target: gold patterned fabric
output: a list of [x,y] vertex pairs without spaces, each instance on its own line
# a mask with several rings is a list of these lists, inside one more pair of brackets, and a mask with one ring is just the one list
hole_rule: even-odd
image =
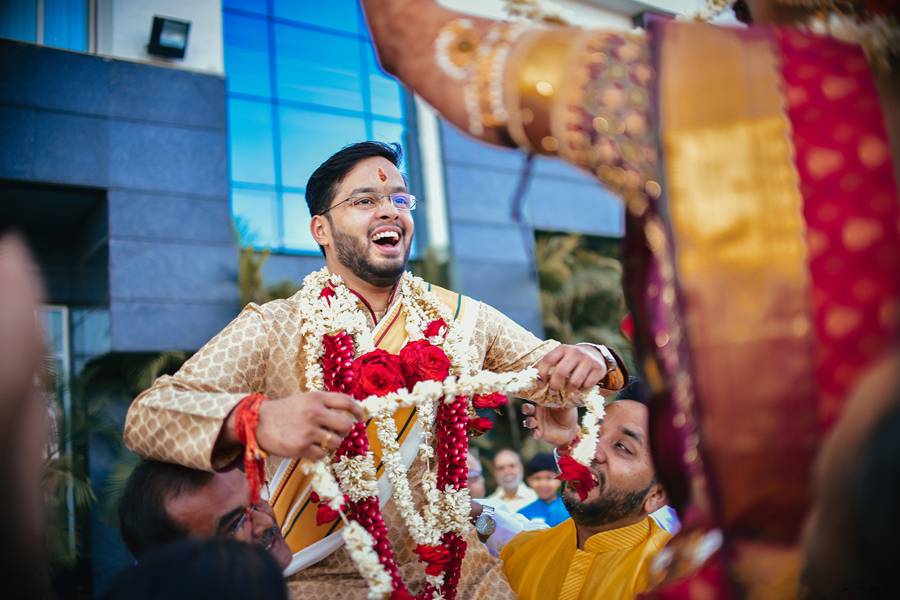
[[[250,304],[221,332],[189,359],[175,375],[160,377],[150,388],[135,399],[126,417],[125,440],[129,448],[143,456],[205,470],[220,468],[232,462],[236,456],[213,456],[212,451],[222,426],[229,413],[244,396],[258,391],[274,399],[307,390],[303,370],[305,362],[300,329],[303,320],[297,295],[289,299],[272,301],[261,306]],[[478,350],[484,369],[501,372],[523,369],[535,363],[559,344],[552,340],[542,341],[488,304],[477,302],[477,316],[471,342]],[[268,469],[277,468],[276,461],[270,461]]]
[[521,148],[551,155],[557,155],[595,175],[602,184],[622,197],[633,214],[642,215],[648,207],[648,201],[661,195],[657,131],[651,99],[655,75],[649,43],[644,35],[591,31],[575,28],[558,28],[527,33],[511,52],[504,77],[504,97],[509,115],[508,133]]
[[[307,390],[304,374],[305,359],[300,331],[303,320],[299,299],[296,295],[288,299],[272,301],[261,306],[251,304],[231,323],[193,356],[175,375],[161,377],[150,388],[135,399],[126,417],[125,440],[130,449],[145,457],[207,470],[221,468],[237,457],[213,455],[214,444],[230,412],[242,398],[251,393],[260,392],[272,398],[279,398]],[[470,340],[484,369],[500,372],[519,370],[534,364],[560,344],[552,340],[542,341],[495,309],[481,302],[464,298],[475,316]],[[290,587],[295,597],[314,597],[319,594],[336,598],[365,598],[366,587],[346,552],[342,548],[290,578]],[[460,598],[508,598],[508,587],[493,559],[474,538],[470,544],[459,589]],[[413,552],[414,546],[393,503],[390,499],[382,509],[401,571],[414,591],[424,579],[424,571]],[[557,402],[545,386],[522,396],[540,402]],[[267,473],[271,477],[285,459],[272,456],[267,465]],[[412,472],[412,480],[421,479],[421,466],[416,460]],[[447,307],[452,314],[458,307]]]

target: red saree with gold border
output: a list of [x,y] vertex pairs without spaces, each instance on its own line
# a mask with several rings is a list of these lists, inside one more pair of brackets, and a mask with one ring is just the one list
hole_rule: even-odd
[[657,79],[655,106],[660,134],[663,192],[642,215],[628,215],[628,285],[646,375],[662,392],[653,408],[652,423],[659,473],[674,501],[686,507],[686,531],[672,549],[689,555],[706,529],[721,528],[725,541],[720,562],[709,563],[698,576],[671,579],[655,593],[662,598],[719,597],[736,588],[749,598],[796,597],[799,559],[795,548],[810,500],[810,469],[819,444],[840,412],[842,401],[858,377],[896,342],[900,328],[900,209],[882,112],[868,63],[859,47],[793,30],[766,28],[734,29],[667,22],[657,23],[651,31]]

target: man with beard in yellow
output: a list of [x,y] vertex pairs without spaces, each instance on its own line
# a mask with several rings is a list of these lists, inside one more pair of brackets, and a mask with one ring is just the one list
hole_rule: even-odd
[[[621,399],[607,406],[590,469],[595,482],[586,493],[567,483],[562,498],[572,518],[550,529],[519,533],[505,545],[500,555],[503,571],[517,595],[523,600],[554,598],[561,600],[630,599],[648,588],[650,563],[672,537],[650,515],[666,504],[666,493],[656,479],[649,443],[647,406],[633,400]],[[564,444],[557,450],[564,456],[578,429],[576,411],[550,410],[526,405],[526,425],[545,441]]]

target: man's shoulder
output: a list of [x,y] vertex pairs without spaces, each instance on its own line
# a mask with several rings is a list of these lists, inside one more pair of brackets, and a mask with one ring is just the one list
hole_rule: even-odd
[[564,522],[554,527],[542,529],[522,531],[514,536],[504,547],[501,554],[501,559],[505,562],[518,555],[516,558],[542,555],[539,553],[532,553],[530,550],[545,548],[547,543],[566,537],[570,533],[571,523]]
[[479,302],[463,294],[447,289],[440,286],[425,282],[427,289],[435,294],[435,295],[450,313],[456,318],[462,309],[464,304],[469,304]]
[[283,298],[279,298],[273,299],[261,304],[249,304],[248,307],[253,307],[265,317],[280,316],[286,313],[300,313],[302,306],[300,298],[300,290],[290,296]]

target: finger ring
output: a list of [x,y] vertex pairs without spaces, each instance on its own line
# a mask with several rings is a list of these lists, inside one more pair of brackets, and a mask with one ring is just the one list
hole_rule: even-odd
[[332,435],[330,431],[329,430],[326,434],[325,438],[321,444],[321,447],[326,451],[329,447],[330,440]]

